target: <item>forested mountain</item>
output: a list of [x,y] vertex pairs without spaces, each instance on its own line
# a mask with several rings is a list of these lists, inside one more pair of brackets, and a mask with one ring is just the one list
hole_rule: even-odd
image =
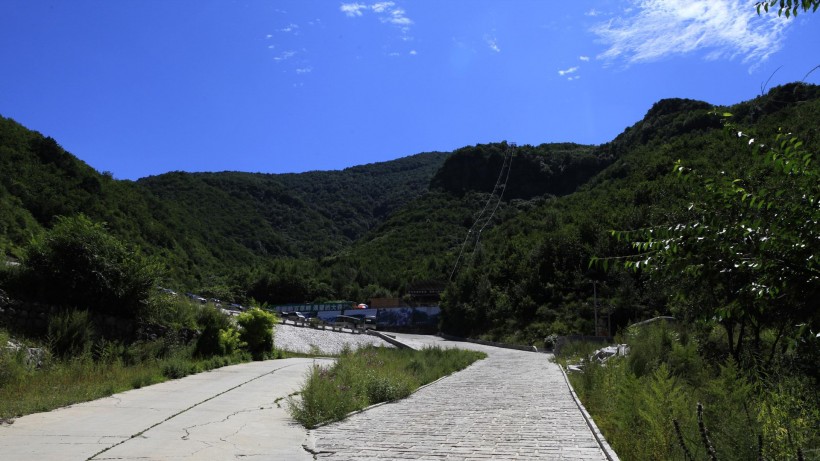
[[606,268],[589,265],[591,258],[623,258],[635,251],[611,236],[611,229],[630,230],[672,222],[686,213],[693,187],[679,180],[672,166],[678,161],[710,178],[727,171],[743,175],[759,174],[759,166],[737,136],[724,129],[722,112],[731,112],[737,129],[772,138],[780,127],[790,130],[808,145],[817,144],[820,115],[820,89],[814,85],[790,84],[733,107],[716,108],[705,102],[671,98],[655,103],[643,118],[607,144],[592,147],[568,143],[513,147],[503,143],[466,147],[451,153],[429,153],[337,171],[320,171],[297,174],[205,173],[173,172],[136,181],[120,181],[99,173],[65,151],[54,140],[0,117],[0,251],[19,259],[29,239],[54,223],[55,216],[81,213],[107,224],[113,234],[157,259],[165,268],[164,285],[213,292],[218,285],[222,296],[274,303],[334,299],[365,301],[372,296],[403,296],[411,282],[433,280],[448,285],[442,301],[445,329],[453,333],[527,342],[551,333],[592,332],[595,302],[616,326],[671,309],[669,283],[612,265]]
[[[788,129],[808,145],[817,145],[820,116],[820,88],[811,85],[793,84],[772,89],[768,94],[731,107],[715,107],[705,102],[680,99],[665,99],[653,105],[644,118],[607,144],[595,147],[563,145],[516,148],[506,193],[491,221],[479,220],[489,196],[502,165],[503,145],[478,146],[455,152],[432,181],[431,192],[412,203],[332,263],[354,269],[361,285],[379,286],[401,294],[405,283],[416,280],[434,279],[450,283],[442,301],[445,314],[443,328],[451,333],[528,343],[553,333],[593,333],[596,300],[599,308],[599,332],[613,331],[629,322],[671,312],[680,283],[625,270],[619,265],[589,268],[592,257],[621,259],[636,252],[612,236],[611,230],[633,230],[678,221],[698,193],[672,169],[677,160],[708,178],[726,172],[740,178],[761,176],[760,160],[754,157],[747,142],[739,141],[737,131],[749,132],[761,139],[774,139],[779,128]],[[550,172],[568,158],[574,158],[567,170],[578,179],[562,184],[560,175],[555,186]],[[738,131],[724,130],[724,112],[730,112]],[[467,231],[478,221],[485,228],[480,237]]]
[[199,232],[211,239],[227,237],[263,257],[315,257],[328,256],[355,241],[397,209],[426,190],[431,176],[438,170],[446,155],[441,153],[425,153],[388,162],[354,167],[339,171],[316,171],[298,174],[257,174],[230,172],[214,173],[190,173],[174,172],[142,179],[137,182],[155,196],[184,208],[186,213],[196,216]]
[[355,241],[397,209],[426,190],[430,179],[445,159],[445,153],[424,153],[388,162],[359,166],[339,171],[318,171],[299,174],[203,173],[173,172],[136,181],[114,180],[110,174],[101,174],[61,148],[56,140],[27,129],[10,119],[0,117],[0,229],[0,251],[10,257],[19,258],[30,239],[52,225],[56,217],[82,213],[97,221],[105,222],[113,235],[155,257],[166,267],[167,284],[192,288],[213,277],[220,277],[238,270],[248,270],[273,258],[308,258],[328,256]]
[[[690,309],[688,295],[681,274],[647,276],[644,271],[624,271],[621,259],[639,251],[611,236],[611,230],[629,231],[659,226],[676,226],[688,221],[688,210],[702,195],[703,185],[684,181],[673,167],[678,160],[709,183],[714,178],[738,178],[736,184],[754,183],[769,174],[762,155],[755,156],[750,147],[753,138],[773,144],[780,126],[809,146],[817,146],[820,115],[820,87],[798,84],[775,88],[766,95],[731,107],[715,108],[703,102],[675,99],[658,101],[642,120],[599,149],[614,157],[614,162],[571,195],[538,203],[525,212],[519,212],[484,234],[473,264],[461,270],[445,294],[445,328],[464,335],[487,335],[510,340],[531,341],[548,334],[605,332],[610,326],[603,320],[596,330],[593,321],[596,303],[600,319],[611,318],[613,331],[631,321]],[[615,258],[607,268],[589,265],[592,257]],[[725,112],[732,114],[733,129],[725,130],[721,122]],[[718,287],[705,282],[704,286],[718,293]]]

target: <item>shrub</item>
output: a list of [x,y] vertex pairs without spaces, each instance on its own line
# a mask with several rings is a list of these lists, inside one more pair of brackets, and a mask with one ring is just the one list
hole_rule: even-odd
[[26,363],[24,350],[22,347],[18,349],[8,348],[6,346],[10,341],[10,337],[4,330],[0,330],[0,389],[7,384],[17,381],[25,376],[28,371],[28,367]]
[[219,342],[220,350],[222,355],[233,355],[234,353],[247,346],[247,344],[241,340],[239,332],[231,327],[225,330],[219,330]]
[[178,379],[197,372],[196,366],[185,360],[177,358],[173,358],[164,363],[162,367],[162,375],[170,379]]
[[55,355],[63,358],[71,356],[82,356],[88,354],[93,343],[94,329],[87,311],[80,311],[70,310],[56,315],[51,318],[48,325],[48,332],[47,337],[50,348]]
[[55,226],[28,248],[19,270],[8,286],[25,298],[67,308],[87,309],[95,313],[104,313],[122,317],[134,318],[138,315],[148,298],[155,279],[155,267],[137,253],[131,250],[107,232],[102,224],[95,223],[83,215],[72,217],[59,217]]
[[241,328],[240,333],[241,340],[247,344],[248,351],[250,352],[254,360],[262,360],[273,351],[273,327],[276,322],[276,316],[256,307],[241,314],[237,318],[237,322]]
[[197,322],[202,332],[197,339],[195,350],[195,355],[199,357],[208,357],[225,354],[225,347],[222,336],[223,332],[231,330],[232,326],[229,318],[214,307],[208,306],[201,308]]
[[806,377],[783,376],[775,383],[760,387],[761,400],[757,417],[764,442],[764,451],[769,455],[781,459],[797,459],[797,449],[807,451],[810,447],[816,457],[820,446],[820,436],[817,431],[820,426],[820,406],[818,400],[816,387]]
[[664,321],[655,324],[630,327],[626,335],[626,341],[630,346],[630,352],[628,356],[628,364],[638,378],[652,373],[660,364],[665,362],[678,338],[678,334]]
[[204,309],[199,305],[192,303],[188,299],[179,297],[174,295],[153,289],[142,311],[141,320],[145,323],[164,326],[175,330],[186,329],[196,330],[198,325],[200,325],[201,313]]

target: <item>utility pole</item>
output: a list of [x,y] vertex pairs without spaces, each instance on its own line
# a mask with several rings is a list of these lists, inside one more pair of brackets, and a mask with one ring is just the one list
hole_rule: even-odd
[[610,302],[608,306],[608,328],[607,335],[611,337],[612,335],[613,337],[611,326],[611,318],[612,308],[611,299]]
[[593,280],[594,300],[594,336],[598,336],[598,316],[597,293],[597,281]]

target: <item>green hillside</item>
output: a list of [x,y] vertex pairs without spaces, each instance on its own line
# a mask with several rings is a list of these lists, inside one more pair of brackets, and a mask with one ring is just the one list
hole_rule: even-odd
[[[722,171],[754,175],[762,167],[724,127],[713,105],[699,101],[667,98],[651,106],[646,116],[607,144],[586,146],[568,143],[513,147],[503,143],[466,147],[451,153],[429,153],[337,171],[317,171],[298,174],[206,173],[172,172],[135,181],[121,181],[97,172],[61,148],[56,141],[2,117],[0,125],[0,248],[8,257],[22,258],[28,241],[53,224],[56,216],[81,213],[106,224],[112,234],[154,258],[164,267],[163,285],[270,303],[338,299],[366,300],[373,296],[404,296],[409,283],[432,280],[448,285],[443,301],[445,331],[528,343],[551,333],[593,333],[595,295],[613,330],[628,322],[671,311],[670,292],[662,278],[622,270],[619,265],[589,268],[590,258],[628,257],[634,250],[610,236],[610,229],[629,230],[670,222],[685,214],[693,190],[671,172],[677,160],[709,177]],[[772,89],[768,94],[718,111],[732,111],[734,124],[771,138],[780,126],[790,129],[808,145],[816,144],[820,106],[818,86],[793,84]]]
[[[595,301],[599,306],[599,332],[614,331],[630,322],[672,312],[677,285],[660,277],[649,278],[643,271],[629,272],[616,263],[604,269],[588,266],[592,257],[621,258],[634,253],[629,245],[610,236],[611,229],[631,230],[675,221],[684,215],[695,191],[672,172],[677,160],[709,177],[724,171],[740,175],[758,175],[761,167],[743,143],[723,128],[720,112],[732,111],[734,124],[771,139],[780,127],[787,127],[808,145],[816,144],[820,105],[818,86],[795,84],[772,89],[767,95],[731,107],[717,108],[705,102],[680,99],[663,100],[653,105],[642,120],[602,146],[551,145],[518,147],[514,151],[506,193],[490,221],[477,221],[487,202],[494,206],[500,194],[489,196],[503,164],[504,144],[476,146],[455,151],[432,180],[430,191],[401,210],[347,250],[325,260],[315,276],[338,288],[345,284],[337,280],[343,273],[359,287],[370,287],[358,293],[365,296],[371,293],[404,295],[407,283],[423,280],[451,281],[442,303],[445,314],[443,328],[451,333],[530,344],[549,334],[594,333]],[[484,228],[480,239],[467,231],[477,222]]]
[[[708,179],[724,171],[745,181],[761,178],[765,166],[736,135],[723,129],[720,118],[707,103],[684,100],[664,100],[655,104],[643,119],[601,148],[616,160],[572,195],[541,202],[528,211],[518,213],[486,233],[473,264],[462,271],[446,292],[444,327],[465,335],[486,335],[498,339],[530,343],[549,334],[594,333],[596,295],[600,319],[611,317],[611,333],[628,322],[676,312],[676,302],[685,291],[679,275],[648,277],[644,271],[624,271],[618,259],[606,268],[588,265],[592,257],[617,258],[636,253],[626,242],[619,242],[609,234],[612,229],[627,231],[685,221],[690,204],[699,198],[698,186],[681,180],[672,170],[677,159]],[[785,127],[809,145],[816,145],[820,118],[820,89],[816,86],[790,85],[773,89],[768,95],[721,110],[733,113],[738,130],[750,131],[761,139],[773,139],[779,127]],[[596,331],[610,329],[603,320]]]
[[[430,178],[444,161],[445,153],[426,153],[387,162],[349,168],[341,171],[317,171],[298,174],[257,174],[230,172],[216,173],[187,173],[175,172],[142,179],[137,182],[155,196],[181,207],[196,221],[198,233],[212,240],[224,238],[239,244],[259,257],[318,257],[330,255],[358,239],[397,209],[427,189]],[[221,256],[222,260],[242,260],[226,254]]]
[[109,174],[101,174],[61,148],[55,140],[30,130],[7,118],[0,118],[0,242],[0,252],[11,258],[21,258],[30,239],[54,224],[56,217],[82,213],[99,222],[104,222],[113,234],[157,259],[165,268],[164,284],[194,289],[238,270],[246,271],[275,258],[308,258],[328,256],[348,245],[376,226],[391,213],[426,190],[430,179],[447,156],[442,153],[420,154],[392,161],[333,171],[277,175],[228,172],[220,173],[193,173],[173,172],[132,182],[116,180]]

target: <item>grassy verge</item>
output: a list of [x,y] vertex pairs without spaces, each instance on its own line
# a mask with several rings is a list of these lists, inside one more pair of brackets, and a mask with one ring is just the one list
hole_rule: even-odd
[[[709,459],[712,449],[720,460],[737,460],[758,459],[771,460],[820,459],[820,437],[816,429],[820,424],[820,397],[816,381],[787,367],[772,364],[766,371],[743,369],[730,358],[708,359],[702,355],[702,342],[688,334],[686,330],[660,326],[627,332],[621,340],[632,345],[628,357],[612,358],[604,365],[586,361],[582,373],[569,374],[572,385],[610,444],[622,460],[666,460]],[[562,351],[561,363],[578,363],[601,344],[577,344]],[[708,430],[708,443],[702,429]]]
[[[120,392],[149,385],[232,364],[251,360],[247,354],[236,354],[232,356],[219,356],[206,359],[197,359],[192,356],[192,346],[169,347],[155,342],[134,346],[115,355],[97,356],[90,352],[77,357],[60,359],[47,354],[41,357],[39,366],[28,362],[24,352],[5,349],[0,349],[0,420],[7,420],[32,413],[52,410],[64,406],[108,396]],[[0,330],[0,340],[8,337]]]
[[486,357],[484,353],[454,349],[428,348],[418,351],[411,350],[369,347],[352,352],[344,351],[333,366],[328,368],[316,366],[307,377],[299,397],[289,401],[290,414],[305,427],[312,428],[324,423],[341,420],[349,413],[377,403],[404,398],[420,387],[437,379],[467,367],[475,361]]
[[[150,336],[156,339],[130,342],[106,339],[87,311],[68,310],[50,317],[47,333],[34,338],[14,339],[8,331],[0,328],[0,421],[90,400],[224,366],[256,359],[281,358],[282,353],[273,349],[272,328],[276,318],[255,308],[245,312],[237,318],[238,326],[216,308],[199,306],[182,299],[171,298],[161,299],[159,294],[152,304],[153,313],[148,318],[165,331],[161,336]],[[184,332],[200,331],[195,340]],[[32,345],[38,352],[31,357],[28,351]]]

